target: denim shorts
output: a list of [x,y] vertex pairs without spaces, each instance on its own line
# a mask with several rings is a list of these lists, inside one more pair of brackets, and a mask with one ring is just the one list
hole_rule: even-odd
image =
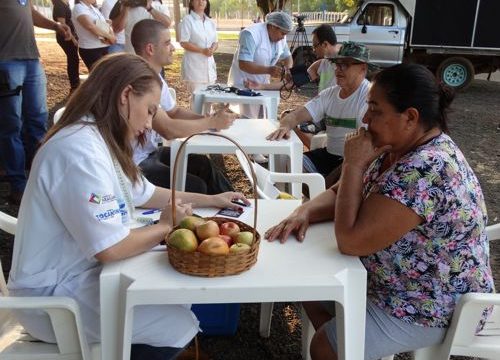
[[[367,302],[365,335],[365,360],[373,360],[382,358],[389,355],[401,353],[438,344],[442,342],[446,334],[447,328],[437,328],[425,327],[418,325],[406,323],[390,315],[372,303],[368,300]],[[335,322],[335,318],[325,323],[325,330],[330,343],[334,351],[337,352],[337,334]]]

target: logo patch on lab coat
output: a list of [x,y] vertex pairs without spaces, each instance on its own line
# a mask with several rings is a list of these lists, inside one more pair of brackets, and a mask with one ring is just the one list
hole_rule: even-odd
[[110,209],[108,209],[104,211],[99,212],[95,212],[94,215],[99,222],[111,220],[115,218],[115,216],[120,215],[121,218],[121,213],[120,209],[114,208]]
[[91,194],[88,201],[91,203],[98,204],[105,204],[113,201],[116,200],[116,197],[112,194],[101,195],[93,193],[91,193]]

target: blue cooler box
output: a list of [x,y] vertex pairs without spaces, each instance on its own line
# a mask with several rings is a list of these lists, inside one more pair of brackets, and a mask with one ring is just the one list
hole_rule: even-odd
[[240,310],[240,304],[236,303],[232,303],[228,304],[192,304],[192,310],[200,322],[200,326],[203,331],[201,335],[234,335],[238,326]]

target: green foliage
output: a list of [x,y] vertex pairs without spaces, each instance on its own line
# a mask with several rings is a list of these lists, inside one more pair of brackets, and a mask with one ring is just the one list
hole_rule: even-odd
[[342,11],[351,9],[357,5],[358,1],[356,0],[334,0],[335,4],[335,9],[334,11],[342,12]]
[[281,10],[285,8],[286,6],[290,1],[291,0],[256,0],[258,8],[259,8],[264,16],[269,13],[276,10]]
[[230,17],[241,17],[241,13],[243,13],[243,17],[246,17],[249,13],[251,17],[257,14],[259,10],[255,1],[253,0],[210,0],[211,15],[215,15],[216,12],[221,16],[227,15]]

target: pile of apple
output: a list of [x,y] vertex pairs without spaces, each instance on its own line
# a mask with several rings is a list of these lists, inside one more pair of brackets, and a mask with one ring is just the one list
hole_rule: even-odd
[[229,221],[220,224],[220,227],[214,220],[207,220],[194,216],[186,216],[180,221],[178,229],[169,234],[167,241],[168,245],[180,250],[188,252],[193,252],[197,251],[209,255],[226,255],[230,253],[240,253],[249,251],[254,241],[253,233],[248,231],[240,231],[240,227],[234,222]]

